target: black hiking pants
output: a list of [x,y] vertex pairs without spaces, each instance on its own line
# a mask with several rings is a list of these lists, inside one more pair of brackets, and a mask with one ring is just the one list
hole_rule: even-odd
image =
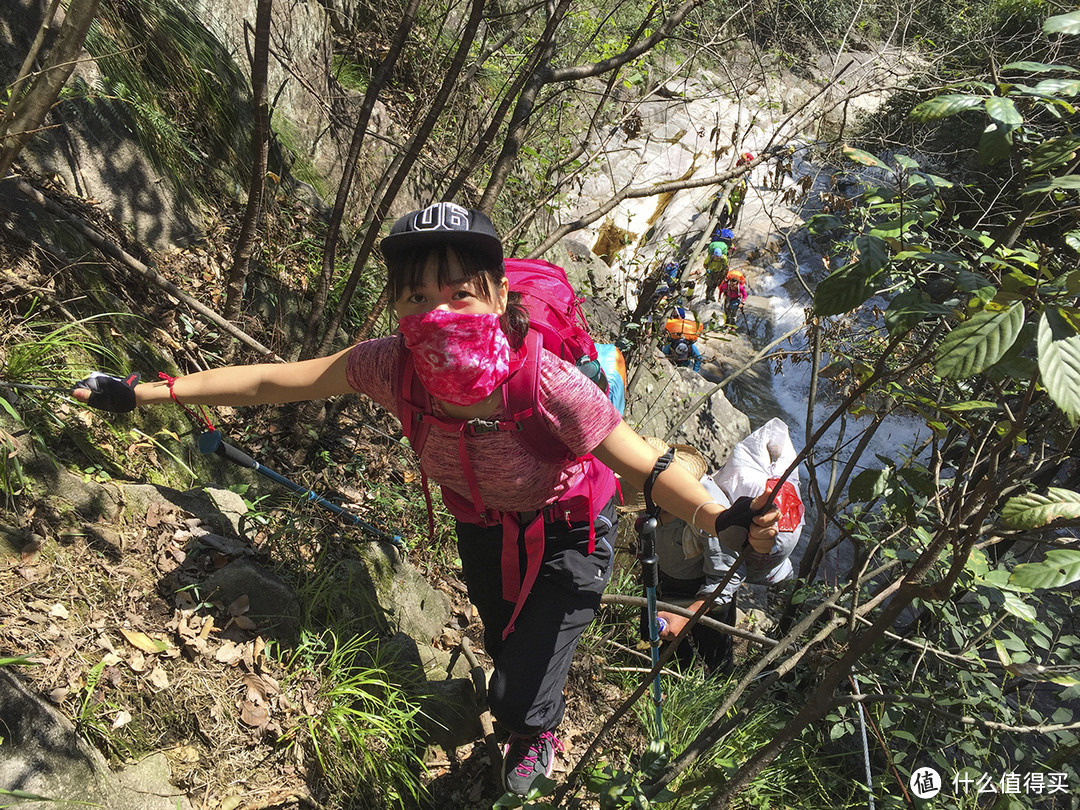
[[[602,509],[595,522],[595,551],[588,554],[589,523],[558,521],[545,525],[545,541],[541,569],[506,640],[501,635],[513,612],[514,602],[503,599],[501,558],[503,538],[502,526],[485,527],[459,522],[456,527],[462,568],[470,599],[483,621],[485,648],[495,665],[488,689],[489,706],[495,718],[510,731],[524,737],[557,728],[565,712],[564,688],[573,656],[581,636],[595,614],[611,574],[617,518],[614,499]],[[523,531],[518,537],[522,572],[525,568]]]

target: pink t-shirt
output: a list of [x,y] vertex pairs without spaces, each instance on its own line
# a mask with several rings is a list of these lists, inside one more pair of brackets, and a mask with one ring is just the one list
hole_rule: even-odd
[[[510,432],[494,432],[466,437],[467,453],[486,508],[504,512],[524,512],[538,510],[553,503],[580,481],[584,471],[580,460],[559,464],[538,460],[528,453]],[[609,435],[622,418],[602,390],[574,367],[545,350],[540,362],[539,411],[549,431],[578,456],[587,455]],[[350,385],[398,416],[394,382],[403,345],[399,338],[395,336],[358,343],[348,356],[347,377]],[[420,458],[423,470],[430,479],[451,489],[470,501],[469,488],[459,456],[458,434],[431,427]],[[435,415],[446,416],[438,402],[433,402]],[[495,420],[506,417],[501,408],[489,418]]]

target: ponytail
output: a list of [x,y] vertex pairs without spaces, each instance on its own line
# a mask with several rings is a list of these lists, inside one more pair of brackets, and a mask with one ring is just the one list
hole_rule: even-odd
[[500,323],[503,331],[506,335],[512,349],[517,350],[523,345],[529,328],[529,315],[523,303],[521,293],[514,291],[509,291],[506,309],[500,319]]

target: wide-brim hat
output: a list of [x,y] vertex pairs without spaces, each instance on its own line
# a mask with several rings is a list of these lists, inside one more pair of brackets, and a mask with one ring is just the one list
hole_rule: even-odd
[[432,247],[449,244],[469,251],[500,267],[504,260],[502,242],[490,219],[481,211],[467,208],[451,202],[439,202],[409,213],[397,220],[392,227],[389,235],[382,240],[380,247],[387,261],[399,261],[414,251],[422,251]]
[[[708,462],[698,450],[690,445],[682,444],[670,445],[658,437],[644,436],[644,440],[655,449],[666,452],[669,447],[675,447],[674,462],[688,470],[695,480],[699,480],[705,475],[709,468]],[[622,508],[634,511],[643,511],[646,507],[644,493],[637,490],[624,480],[620,479],[620,484],[623,497],[623,504]]]

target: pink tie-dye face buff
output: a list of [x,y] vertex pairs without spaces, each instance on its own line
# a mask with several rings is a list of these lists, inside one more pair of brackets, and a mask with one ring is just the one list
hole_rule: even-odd
[[404,336],[406,345],[413,355],[416,372],[424,386],[434,398],[460,406],[470,406],[486,398],[510,375],[511,349],[499,322],[499,315],[492,313],[464,313],[436,309],[425,313],[405,316],[399,320],[399,329]]

